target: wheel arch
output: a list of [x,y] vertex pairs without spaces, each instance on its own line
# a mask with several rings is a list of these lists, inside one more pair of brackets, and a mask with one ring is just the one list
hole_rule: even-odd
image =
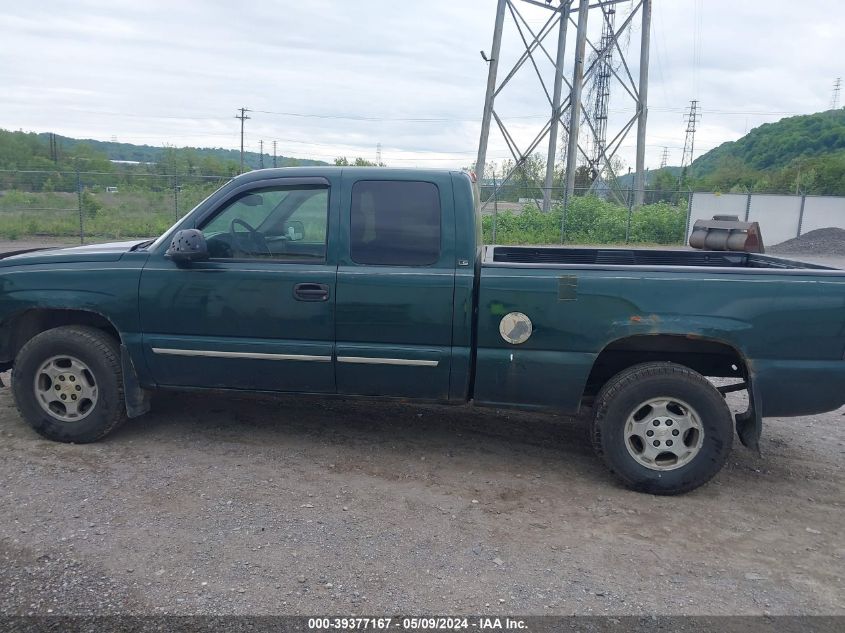
[[759,451],[759,438],[762,430],[761,403],[758,395],[753,388],[753,364],[735,345],[716,338],[687,334],[636,334],[617,338],[607,344],[596,357],[588,377],[583,398],[589,402],[612,377],[632,366],[648,362],[669,362],[685,366],[705,376],[711,377],[734,378],[741,380],[748,392],[749,402],[748,410],[735,416],[737,433],[743,445]]
[[129,417],[137,417],[149,410],[149,391],[141,387],[137,372],[119,329],[107,316],[94,310],[74,308],[32,308],[18,312],[5,320],[0,329],[0,371],[12,368],[19,351],[31,339],[41,333],[61,326],[85,326],[97,328],[112,337],[119,344],[126,411]]
[[80,325],[93,327],[103,330],[121,344],[122,340],[120,332],[113,322],[103,314],[93,310],[74,308],[29,308],[13,314],[4,321],[0,330],[0,363],[8,368],[12,365],[17,354],[24,345],[36,335],[53,328],[70,325]]

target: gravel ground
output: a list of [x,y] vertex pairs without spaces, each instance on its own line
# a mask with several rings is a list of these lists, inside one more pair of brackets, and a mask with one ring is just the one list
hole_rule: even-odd
[[310,398],[250,399],[220,395],[158,395],[152,413],[131,422],[97,445],[63,445],[40,439],[18,416],[7,388],[0,393],[0,475],[3,510],[0,521],[0,613],[52,613],[235,614],[316,613],[723,614],[845,614],[843,507],[845,500],[843,411],[791,420],[767,419],[761,458],[738,446],[724,471],[707,486],[683,497],[661,498],[622,490],[590,451],[583,422],[561,417],[460,408]]
[[845,256],[845,229],[831,227],[813,230],[803,234],[799,237],[791,239],[771,247],[768,252],[777,255],[800,255],[807,254],[823,256]]

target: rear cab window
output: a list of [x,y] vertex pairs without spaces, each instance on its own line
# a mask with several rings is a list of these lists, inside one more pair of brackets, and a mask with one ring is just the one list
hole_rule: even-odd
[[439,189],[434,183],[419,181],[371,181],[357,181],[353,186],[350,213],[350,257],[356,264],[407,266],[431,266],[439,260],[441,251],[441,210]]

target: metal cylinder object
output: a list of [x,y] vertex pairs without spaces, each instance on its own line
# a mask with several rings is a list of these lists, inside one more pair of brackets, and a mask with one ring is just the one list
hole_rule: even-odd
[[694,248],[706,250],[721,251],[755,252],[760,253],[764,252],[760,228],[758,222],[740,222],[736,216],[728,215],[717,215],[711,220],[696,220],[689,238],[689,245]]

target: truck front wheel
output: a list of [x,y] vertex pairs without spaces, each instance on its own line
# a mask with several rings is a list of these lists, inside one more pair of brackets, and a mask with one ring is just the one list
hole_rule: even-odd
[[666,495],[685,493],[705,484],[722,468],[731,450],[733,438],[732,416],[723,397],[704,376],[684,366],[662,361],[633,366],[614,376],[601,390],[596,400],[592,435],[594,448],[614,474],[629,488],[643,492]]
[[123,396],[121,366],[117,342],[103,331],[88,326],[63,326],[40,333],[25,344],[16,356],[12,377],[12,390],[18,410],[35,431],[49,439],[64,442],[85,443],[97,441],[118,426],[126,417]]

